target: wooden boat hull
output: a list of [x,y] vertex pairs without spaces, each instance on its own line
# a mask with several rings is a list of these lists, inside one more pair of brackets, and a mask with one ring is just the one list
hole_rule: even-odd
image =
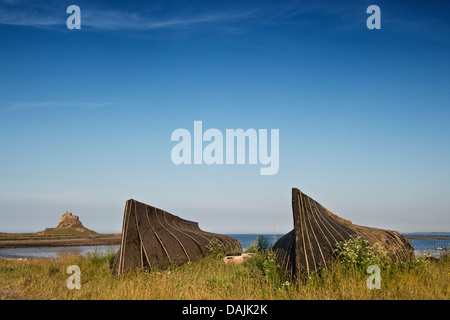
[[282,237],[274,244],[273,249],[284,272],[290,277],[306,275],[314,271],[319,271],[323,268],[328,268],[335,257],[334,250],[338,242],[348,240],[353,234],[358,234],[372,246],[378,242],[391,260],[403,262],[414,258],[414,249],[405,237],[394,231],[355,225],[350,221],[337,216],[303,193],[298,189],[292,188],[292,204],[294,223],[294,229]]
[[152,206],[130,199],[126,204],[123,223],[121,245],[119,250],[115,257],[113,264],[114,271],[119,274],[131,269],[156,266],[160,268],[164,268],[173,263],[178,265],[194,261],[208,254],[207,246],[212,240],[216,240],[223,248],[225,252],[242,251],[242,247],[239,241],[229,236],[207,232],[200,229],[197,222],[189,221]]

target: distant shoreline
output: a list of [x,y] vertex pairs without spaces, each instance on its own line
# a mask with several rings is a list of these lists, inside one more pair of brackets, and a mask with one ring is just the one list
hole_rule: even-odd
[[84,246],[107,245],[119,245],[121,242],[121,234],[112,234],[110,235],[105,235],[90,237],[58,237],[54,239],[47,237],[39,239],[39,236],[32,237],[28,237],[23,239],[13,238],[13,239],[6,237],[2,239],[0,236],[0,248],[14,248],[37,247],[45,247],[68,246]]
[[404,236],[408,239],[415,239],[432,240],[450,240],[450,237],[442,236]]
[[[120,245],[121,241],[121,233],[111,234],[99,234],[96,236],[63,236],[65,235],[57,236],[47,236],[32,234],[10,234],[0,233],[0,248],[14,248],[37,247],[77,246],[85,246],[108,245]],[[439,240],[450,240],[450,236],[438,236],[426,235],[422,236],[414,235],[409,236],[405,235],[407,239]]]

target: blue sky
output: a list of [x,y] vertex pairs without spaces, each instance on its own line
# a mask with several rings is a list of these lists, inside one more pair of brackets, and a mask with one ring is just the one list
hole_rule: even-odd
[[[0,231],[15,232],[38,231],[57,224],[61,214],[68,210],[79,216],[86,226],[100,232],[120,232],[125,201],[131,198],[159,207],[187,219],[197,221],[204,230],[225,233],[282,233],[292,230],[291,187],[297,187],[335,213],[358,224],[407,232],[420,231],[450,231],[450,164],[450,23],[447,16],[450,4],[441,2],[401,1],[283,1],[43,1],[0,1]],[[202,120],[204,129],[280,129],[280,170],[275,176],[259,176],[259,165],[173,165],[170,156],[174,143],[170,139],[173,129],[184,128],[193,131],[193,120]],[[71,3],[81,7],[81,30],[68,30],[66,9]],[[366,9],[371,3],[381,7],[381,30],[368,30]]]

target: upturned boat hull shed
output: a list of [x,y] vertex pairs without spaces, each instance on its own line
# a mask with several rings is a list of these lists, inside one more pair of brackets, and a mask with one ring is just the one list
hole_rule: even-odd
[[116,274],[120,274],[132,269],[156,266],[160,268],[164,268],[171,264],[182,264],[194,261],[210,253],[207,247],[212,240],[216,240],[226,253],[243,250],[239,241],[229,236],[207,232],[200,229],[197,222],[189,221],[152,206],[130,199],[126,203],[123,223],[121,245],[113,263],[113,268]]
[[314,271],[329,267],[335,256],[334,250],[338,242],[349,240],[352,235],[358,234],[372,246],[378,242],[391,260],[403,262],[414,258],[414,249],[405,237],[394,231],[355,225],[350,221],[342,218],[332,213],[313,199],[302,193],[299,189],[292,188],[292,204],[294,223],[294,229],[278,240],[273,247],[276,256],[284,272],[290,277],[306,275]]

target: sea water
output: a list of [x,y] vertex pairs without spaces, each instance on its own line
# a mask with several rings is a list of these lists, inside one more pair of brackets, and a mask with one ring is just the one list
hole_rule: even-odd
[[53,258],[57,258],[69,255],[83,255],[94,254],[105,255],[111,253],[115,254],[118,250],[120,246],[118,245],[100,245],[96,246],[66,246],[44,247],[36,247],[14,248],[0,248],[0,257],[13,258],[20,259]]

